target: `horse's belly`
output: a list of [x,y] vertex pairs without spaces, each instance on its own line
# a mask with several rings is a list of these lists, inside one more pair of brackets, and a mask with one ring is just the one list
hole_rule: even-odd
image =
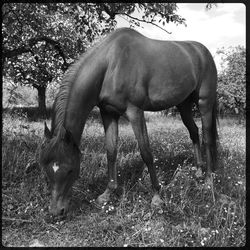
[[185,100],[194,90],[196,88],[196,84],[197,84],[194,78],[190,76],[189,78],[178,80],[173,80],[169,79],[164,81],[151,81],[148,86],[148,94],[146,104],[148,105],[145,105],[144,109],[149,111],[166,109],[179,104]]

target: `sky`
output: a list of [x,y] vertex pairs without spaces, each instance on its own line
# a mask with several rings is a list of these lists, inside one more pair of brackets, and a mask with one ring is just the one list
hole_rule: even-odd
[[[178,6],[177,14],[186,19],[187,26],[181,24],[177,25],[172,23],[165,25],[165,29],[171,33],[171,35],[150,24],[142,23],[143,28],[136,28],[139,32],[148,37],[161,40],[194,40],[203,43],[210,51],[214,57],[218,70],[220,70],[220,57],[216,53],[217,49],[224,47],[226,48],[239,45],[246,46],[246,8],[244,4],[240,3],[224,3],[217,4],[217,7],[213,6],[210,10],[205,10],[205,3],[179,3]],[[129,27],[129,23],[121,17],[117,17],[117,27]],[[138,12],[135,16],[140,16]]]

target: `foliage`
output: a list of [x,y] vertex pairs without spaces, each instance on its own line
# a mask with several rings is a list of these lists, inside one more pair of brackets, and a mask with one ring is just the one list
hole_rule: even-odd
[[[72,20],[66,19],[62,13],[54,11],[50,4],[45,5],[41,4],[17,3],[3,5],[3,28],[2,32],[3,36],[3,54],[5,58],[4,65],[4,73],[12,77],[15,82],[23,84],[29,84],[37,88],[42,86],[46,88],[47,84],[61,76],[63,71],[67,68],[70,61],[66,61],[66,57],[71,55],[75,56],[76,50],[74,41],[79,37],[74,32]],[[83,48],[78,47],[85,43],[79,43],[77,48],[80,52]]]
[[37,96],[34,90],[31,90],[29,87],[25,86],[21,86],[17,84],[14,83],[10,80],[3,79],[3,83],[4,83],[2,87],[3,94],[2,105],[3,108],[12,108],[15,106],[36,106],[37,102]]
[[[117,160],[118,178],[118,190],[113,194],[110,202],[101,210],[97,210],[91,201],[104,191],[107,184],[107,172],[105,143],[103,131],[99,116],[98,120],[92,117],[87,121],[83,135],[84,139],[81,145],[82,156],[80,177],[73,187],[73,212],[64,220],[51,222],[47,218],[49,195],[42,169],[35,164],[38,160],[37,148],[42,141],[44,127],[43,122],[28,122],[25,117],[19,118],[7,115],[3,116],[2,185],[2,244],[6,246],[26,246],[37,245],[49,247],[56,246],[97,246],[120,247],[124,246],[147,247],[151,246],[174,247],[191,246],[195,247],[206,246],[215,247],[244,246],[246,242],[246,221],[245,134],[244,126],[238,126],[234,122],[222,120],[220,130],[221,147],[219,162],[221,170],[216,173],[213,184],[209,189],[195,179],[193,173],[195,169],[194,158],[191,141],[185,127],[180,120],[147,113],[146,118],[150,141],[158,176],[162,186],[161,195],[164,201],[163,209],[158,211],[150,208],[150,203],[152,196],[151,184],[149,174],[142,161],[131,127],[125,122],[120,125],[119,151]],[[202,126],[199,121],[198,127]]]
[[223,48],[218,50],[217,54],[221,55],[222,59],[222,64],[221,62],[222,69],[220,73],[219,71],[218,78],[218,99],[220,104],[221,102],[224,106],[224,110],[229,113],[239,114],[242,117],[245,113],[246,91],[246,49],[242,46],[235,47],[231,47],[227,49]]

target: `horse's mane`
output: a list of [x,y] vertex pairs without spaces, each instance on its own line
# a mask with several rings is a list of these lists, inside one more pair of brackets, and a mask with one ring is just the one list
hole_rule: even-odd
[[60,87],[53,105],[53,113],[52,117],[51,130],[52,134],[59,131],[62,126],[64,121],[66,109],[67,108],[68,100],[71,89],[72,86],[77,76],[77,74],[79,70],[86,55],[85,54],[79,58],[75,63],[71,65],[64,75]]
[[68,101],[68,97],[69,99],[71,89],[79,72],[81,67],[86,59],[92,54],[97,52],[98,48],[100,48],[103,43],[107,38],[104,41],[98,42],[91,48],[76,60],[76,62],[71,65],[64,75],[60,87],[53,105],[53,113],[52,117],[51,130],[52,134],[59,132],[62,126],[65,119],[65,114],[67,107]]

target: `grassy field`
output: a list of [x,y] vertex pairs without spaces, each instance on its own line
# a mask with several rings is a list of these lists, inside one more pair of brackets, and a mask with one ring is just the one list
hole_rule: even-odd
[[[43,121],[28,121],[26,116],[3,114],[2,157],[2,245],[7,246],[84,246],[115,247],[130,246],[136,247],[171,246],[177,247],[188,246],[244,246],[246,239],[246,215],[245,142],[245,126],[236,124],[234,120],[221,120],[219,132],[221,145],[219,151],[219,169],[215,175],[213,185],[209,188],[194,179],[195,168],[192,144],[187,131],[182,122],[178,119],[163,117],[159,114],[147,114],[147,124],[158,177],[162,185],[161,195],[164,201],[162,210],[152,210],[150,206],[152,195],[149,174],[143,163],[130,125],[124,121],[120,121],[119,132],[119,150],[117,162],[119,187],[112,197],[111,201],[101,210],[96,209],[91,201],[103,192],[107,184],[107,170],[103,128],[98,115],[93,116],[88,120],[83,134],[81,148],[82,153],[80,177],[74,185],[72,203],[72,213],[64,220],[51,223],[47,218],[49,198],[45,179],[43,173],[38,164],[38,147],[41,143],[43,138]],[[199,119],[196,124],[201,127]]]

